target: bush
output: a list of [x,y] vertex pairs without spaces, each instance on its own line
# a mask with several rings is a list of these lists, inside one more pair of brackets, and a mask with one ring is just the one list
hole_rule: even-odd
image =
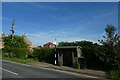
[[26,48],[6,48],[2,50],[3,55],[1,56],[6,57],[8,57],[13,58],[11,57],[21,58],[25,58],[26,56],[29,52],[30,51]]
[[46,62],[54,64],[54,57],[55,51],[54,53],[55,50],[54,49],[44,48],[36,48],[35,50],[34,48],[33,57],[39,61],[44,62]]
[[120,70],[111,70],[113,71],[109,71],[107,74],[107,77],[114,80],[120,80]]
[[79,69],[80,69],[80,63],[76,62],[75,62],[73,66],[74,68]]
[[7,35],[9,36],[5,36],[3,40],[4,42],[4,48],[2,50],[3,55],[1,56],[6,57],[7,57],[14,58],[12,57],[19,58],[25,58],[28,53],[29,55],[28,45],[24,40],[24,38],[22,36],[14,35],[14,40],[11,39],[11,35]]

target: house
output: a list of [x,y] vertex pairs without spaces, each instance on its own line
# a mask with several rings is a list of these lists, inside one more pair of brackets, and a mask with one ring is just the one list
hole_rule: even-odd
[[55,48],[56,46],[53,42],[49,42],[45,44],[44,43],[43,47],[48,48]]
[[2,38],[0,36],[0,49],[2,49],[4,47],[3,44]]
[[[25,33],[21,36],[23,36],[24,40],[28,45],[28,48],[30,51],[34,50],[32,49],[37,47],[33,45],[31,41],[27,38],[27,37]],[[4,48],[4,44],[3,40],[5,35],[2,31],[2,34],[0,38],[0,49]]]
[[26,33],[25,32],[22,36],[24,39],[25,43],[29,44],[28,45],[28,49],[31,51],[32,51],[34,50],[32,49],[37,47],[32,44],[32,43],[27,37]]
[[59,46],[61,47],[56,47],[57,54],[56,55],[56,59],[57,65],[62,66],[66,66],[73,67],[76,62],[78,62],[78,59],[82,59],[83,61],[83,54],[81,49],[83,48],[79,46]]
[[4,48],[4,44],[3,40],[5,35],[3,31],[2,34],[0,38],[0,49]]

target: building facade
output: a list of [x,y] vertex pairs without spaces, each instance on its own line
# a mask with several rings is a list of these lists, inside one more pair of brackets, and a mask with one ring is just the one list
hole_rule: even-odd
[[45,44],[44,43],[43,47],[48,48],[55,48],[56,46],[53,42],[49,42]]
[[0,49],[4,48],[4,44],[3,40],[5,35],[2,31],[2,35],[0,37]]
[[25,33],[21,36],[24,38],[25,43],[29,44],[28,45],[28,49],[31,51],[33,51],[33,48],[36,48],[36,46],[34,46],[32,42],[28,39],[26,34]]

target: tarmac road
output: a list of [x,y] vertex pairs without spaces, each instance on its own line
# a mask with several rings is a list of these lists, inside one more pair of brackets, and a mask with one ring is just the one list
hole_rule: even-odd
[[24,64],[16,63],[17,62],[5,61],[6,60],[2,61],[2,68],[0,66],[0,69],[2,69],[2,74],[2,78],[67,78],[65,79],[69,78],[70,80],[70,78],[82,80],[99,80],[96,78],[91,76],[76,74],[78,73],[73,73],[65,71],[56,70],[43,68],[39,68]]

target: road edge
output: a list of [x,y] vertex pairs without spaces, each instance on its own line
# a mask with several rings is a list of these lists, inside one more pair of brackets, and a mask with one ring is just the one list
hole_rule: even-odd
[[76,75],[80,76],[81,75],[85,77],[91,78],[102,79],[104,78],[100,77],[93,75],[83,73],[71,71],[65,70],[54,68],[50,67],[52,68],[46,68],[38,66],[36,66],[28,64],[21,63],[13,61],[3,60],[1,61],[3,61],[16,64],[27,66],[35,68],[41,68],[41,69],[54,71],[67,73]]

